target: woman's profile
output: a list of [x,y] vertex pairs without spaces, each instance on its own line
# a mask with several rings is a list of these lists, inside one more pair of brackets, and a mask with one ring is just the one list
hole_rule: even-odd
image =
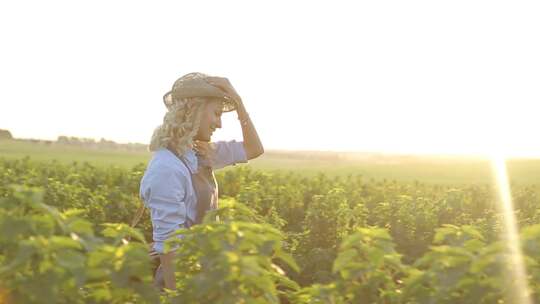
[[[174,251],[164,252],[163,242],[177,229],[199,223],[207,210],[217,208],[218,190],[213,171],[217,169],[238,163],[246,162],[263,154],[264,150],[255,128],[240,97],[226,78],[209,76],[201,73],[190,73],[178,79],[174,84],[171,91],[164,95],[164,102],[167,108],[162,124],[154,131],[149,148],[153,154],[141,181],[140,194],[145,206],[150,210],[153,234],[153,250],[159,255],[160,265],[155,275],[156,285],[175,290],[174,266],[173,262]],[[222,112],[236,111],[242,128],[243,141],[228,141],[210,142],[213,131],[221,126],[221,118]]]

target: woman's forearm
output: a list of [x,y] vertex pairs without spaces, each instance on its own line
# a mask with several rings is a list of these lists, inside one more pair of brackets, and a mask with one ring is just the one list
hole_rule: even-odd
[[264,153],[264,149],[253,123],[250,118],[242,102],[240,101],[237,109],[238,119],[240,119],[243,136],[243,141],[244,147],[246,154],[248,160],[256,158]]
[[176,284],[174,272],[174,251],[172,251],[165,254],[161,254],[160,256],[160,260],[162,268],[163,275],[165,286],[165,288],[172,290],[175,290],[176,286]]

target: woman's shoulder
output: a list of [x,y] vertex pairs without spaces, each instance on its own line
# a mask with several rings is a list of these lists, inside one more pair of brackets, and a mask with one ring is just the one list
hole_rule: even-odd
[[167,197],[180,195],[179,193],[188,189],[190,182],[190,178],[189,173],[186,168],[177,163],[163,151],[155,151],[140,182],[139,196],[146,202],[152,195],[155,195]]
[[159,149],[153,153],[152,157],[148,164],[145,175],[149,174],[162,176],[166,176],[187,177],[190,173],[176,156],[171,152],[167,149]]
[[241,155],[246,153],[244,148],[243,141],[230,140],[228,141],[219,141],[210,143],[212,151],[216,157],[224,157],[228,158],[232,155]]
[[230,165],[234,165],[238,163],[245,163],[248,161],[243,143],[243,141],[230,140],[228,141],[219,141],[211,143],[213,164],[213,169],[219,169]]

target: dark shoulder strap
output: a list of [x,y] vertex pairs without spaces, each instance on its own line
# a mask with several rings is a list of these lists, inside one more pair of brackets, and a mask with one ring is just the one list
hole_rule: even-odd
[[191,176],[193,173],[190,168],[186,162],[183,157],[178,157],[182,162],[184,165],[188,170]]
[[168,148],[168,150],[172,152],[184,165],[188,170],[190,174],[190,178],[193,173],[190,168],[186,162],[183,157],[179,156],[174,150]]

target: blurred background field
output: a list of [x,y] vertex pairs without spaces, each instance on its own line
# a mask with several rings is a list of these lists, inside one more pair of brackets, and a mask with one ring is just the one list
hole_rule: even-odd
[[[336,176],[361,175],[366,178],[383,179],[402,181],[417,181],[438,184],[484,184],[493,182],[493,176],[488,158],[484,157],[441,155],[398,155],[375,153],[335,152],[312,151],[267,151],[263,156],[248,163],[254,169],[276,171],[291,171],[304,176],[312,176],[322,173],[332,177]],[[48,143],[38,143],[25,140],[0,140],[0,157],[8,159],[18,159],[26,157],[36,161],[51,161],[55,160],[62,163],[87,162],[99,166],[110,166],[131,167],[141,163],[146,164],[152,154],[143,148],[134,149],[85,147],[54,142]],[[538,182],[540,175],[540,159],[530,158],[515,158],[508,160],[509,175],[512,183],[525,184],[534,184]],[[231,170],[232,167],[223,170]]]

